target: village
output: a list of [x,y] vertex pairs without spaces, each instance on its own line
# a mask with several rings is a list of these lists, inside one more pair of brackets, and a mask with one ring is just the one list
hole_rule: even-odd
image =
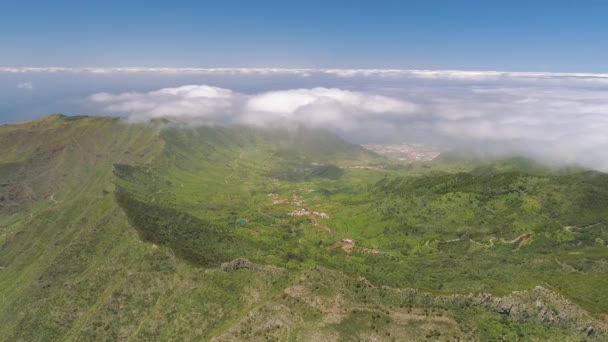
[[320,218],[327,219],[331,216],[323,212],[311,211],[304,206],[302,196],[296,195],[292,195],[291,200],[287,197],[282,199],[277,193],[271,193],[267,195],[272,198],[273,205],[294,204],[299,208],[288,213],[289,216],[295,217],[306,216],[314,220],[316,226],[316,219]]
[[[287,214],[292,217],[308,217],[314,227],[319,227],[318,219],[329,219],[330,217],[327,213],[309,210],[304,205],[302,196],[292,194],[291,199],[288,197],[281,198],[277,193],[269,193],[268,196],[272,198],[273,205],[281,205],[292,204],[298,207]],[[351,238],[342,238],[331,246],[330,249],[341,248],[345,253],[350,254],[354,252],[373,254],[384,254],[384,252],[375,249],[358,246],[355,240]],[[334,232],[327,226],[321,226],[322,230],[334,236]]]
[[379,154],[405,162],[422,162],[431,161],[438,157],[441,152],[437,149],[432,147],[419,144],[366,144],[361,147]]

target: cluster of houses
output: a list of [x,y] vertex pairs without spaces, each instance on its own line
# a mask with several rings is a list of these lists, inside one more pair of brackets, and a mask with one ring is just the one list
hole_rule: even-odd
[[362,253],[375,254],[384,254],[381,251],[374,249],[363,247],[358,247],[356,244],[355,240],[354,240],[350,238],[345,238],[340,241],[336,242],[332,247],[333,248],[339,248],[343,249],[346,253],[350,254],[355,251]]
[[[296,217],[300,217],[305,216],[311,218],[313,226],[319,226],[317,219],[328,219],[329,215],[323,212],[311,211],[308,208],[304,207],[302,196],[292,194],[291,201],[289,197],[285,198],[281,198],[277,193],[269,193],[268,196],[272,198],[274,204],[295,204],[298,208],[288,213],[289,216]],[[351,238],[344,238],[334,244],[331,248],[340,248],[349,254],[355,251],[362,253],[377,254],[384,254],[380,250],[357,246],[355,240]],[[329,233],[333,235],[332,230],[327,227],[322,227]]]
[[[310,218],[314,226],[318,225],[317,219],[328,219],[329,215],[323,212],[311,211],[304,207],[303,197],[295,194],[290,197],[281,198],[279,194],[275,193],[269,193],[268,197],[272,198],[273,205],[293,204],[298,208],[288,213],[288,215],[294,217],[298,217],[305,216]],[[328,232],[332,233],[330,228],[324,227]]]
[[312,212],[310,211],[306,208],[299,208],[287,214],[290,216],[305,216],[319,218],[328,218],[330,217],[326,213],[313,211]]
[[307,216],[313,219],[320,218],[324,219],[329,218],[328,214],[321,212],[314,211],[310,211],[306,208],[305,208],[302,200],[302,196],[296,195],[292,195],[291,202],[289,198],[282,198],[276,193],[269,193],[268,196],[272,198],[273,205],[292,204],[296,205],[299,209],[294,210],[287,215],[295,217],[302,216]]

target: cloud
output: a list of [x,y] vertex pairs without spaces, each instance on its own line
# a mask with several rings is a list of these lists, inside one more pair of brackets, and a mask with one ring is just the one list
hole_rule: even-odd
[[311,88],[268,92],[249,97],[237,121],[255,125],[267,125],[277,122],[294,122],[334,129],[350,131],[374,119],[378,120],[395,116],[409,115],[417,111],[418,106],[411,102],[380,95],[332,88]]
[[[459,147],[503,153],[517,153],[561,164],[574,163],[608,171],[608,117],[608,84],[589,85],[565,80],[558,82],[532,81],[521,83],[505,81],[503,75],[481,73],[474,77],[495,77],[495,81],[465,83],[443,79],[439,82],[390,82],[388,87],[376,86],[370,90],[368,82],[352,82],[350,88],[322,87],[288,89],[258,92],[250,94],[204,85],[193,85],[147,92],[114,94],[102,93],[92,95],[89,100],[106,112],[127,116],[132,122],[162,117],[195,124],[214,124],[235,123],[259,126],[269,126],[289,124],[303,124],[330,129],[355,142],[418,142],[440,145],[446,148]],[[543,73],[534,73],[536,78],[554,77]],[[437,73],[428,73],[429,78]],[[456,72],[454,78],[460,78]]]
[[281,125],[297,123],[339,130],[351,131],[371,120],[379,120],[411,114],[417,110],[418,106],[410,102],[380,95],[332,88],[316,88],[266,92],[258,94],[246,95],[227,89],[203,85],[189,85],[176,88],[167,88],[145,93],[132,92],[119,94],[99,93],[90,96],[89,101],[99,106],[104,112],[128,116],[129,121],[145,121],[150,119],[163,117],[189,123],[202,124],[239,123],[258,126]]
[[22,82],[18,84],[17,83],[17,88],[25,90],[33,90],[34,88],[33,84],[30,82]]
[[433,125],[428,134],[446,141],[457,142],[466,146],[481,146],[519,153],[558,163],[576,163],[608,171],[608,134],[608,90],[577,88],[478,88],[464,89],[440,101],[431,101],[428,108]]
[[209,124],[220,123],[231,116],[238,101],[239,95],[227,89],[203,85],[189,85],[175,88],[165,88],[155,91],[144,93],[131,92],[114,95],[109,93],[98,93],[89,97],[90,101],[100,106],[104,111],[127,116],[132,121],[144,121],[155,118],[171,118],[179,121],[194,122],[201,124]]
[[258,76],[279,75],[303,77],[320,76],[332,76],[344,78],[374,78],[407,79],[434,81],[442,80],[468,82],[492,82],[496,81],[511,82],[533,82],[560,83],[569,82],[608,85],[608,73],[573,73],[537,72],[487,71],[453,70],[425,70],[403,69],[350,69],[328,68],[181,68],[159,67],[119,67],[107,68],[85,67],[78,68],[68,67],[0,67],[0,73],[60,73],[93,74],[148,74],[181,75]]

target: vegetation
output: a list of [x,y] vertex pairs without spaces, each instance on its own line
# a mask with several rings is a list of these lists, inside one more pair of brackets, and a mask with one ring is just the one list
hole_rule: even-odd
[[238,127],[162,128],[160,122],[132,126],[111,118],[54,116],[27,123],[0,127],[0,198],[0,316],[4,340],[148,340],[152,339],[283,340],[513,340],[522,339],[575,340],[607,337],[603,316],[608,312],[606,285],[608,266],[608,174],[577,169],[556,170],[523,158],[483,161],[452,153],[430,163],[400,165],[322,131],[300,128],[290,131]]

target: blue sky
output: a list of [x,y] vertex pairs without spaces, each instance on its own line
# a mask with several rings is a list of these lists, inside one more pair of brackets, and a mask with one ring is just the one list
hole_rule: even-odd
[[164,116],[188,124],[242,124],[258,126],[299,123],[329,129],[354,142],[413,142],[452,147],[457,146],[499,153],[521,154],[560,164],[576,163],[608,172],[608,19],[608,1],[459,0],[391,1],[336,0],[278,1],[261,0],[173,1],[51,1],[3,0],[0,4],[0,124],[29,120],[55,112],[70,115],[116,115],[133,122]]
[[50,1],[4,0],[0,12],[0,66],[80,66],[267,67],[389,68],[582,72],[606,72],[608,25],[606,21],[608,1],[490,1],[443,0],[407,1],[308,0],[304,1],[147,1]]

